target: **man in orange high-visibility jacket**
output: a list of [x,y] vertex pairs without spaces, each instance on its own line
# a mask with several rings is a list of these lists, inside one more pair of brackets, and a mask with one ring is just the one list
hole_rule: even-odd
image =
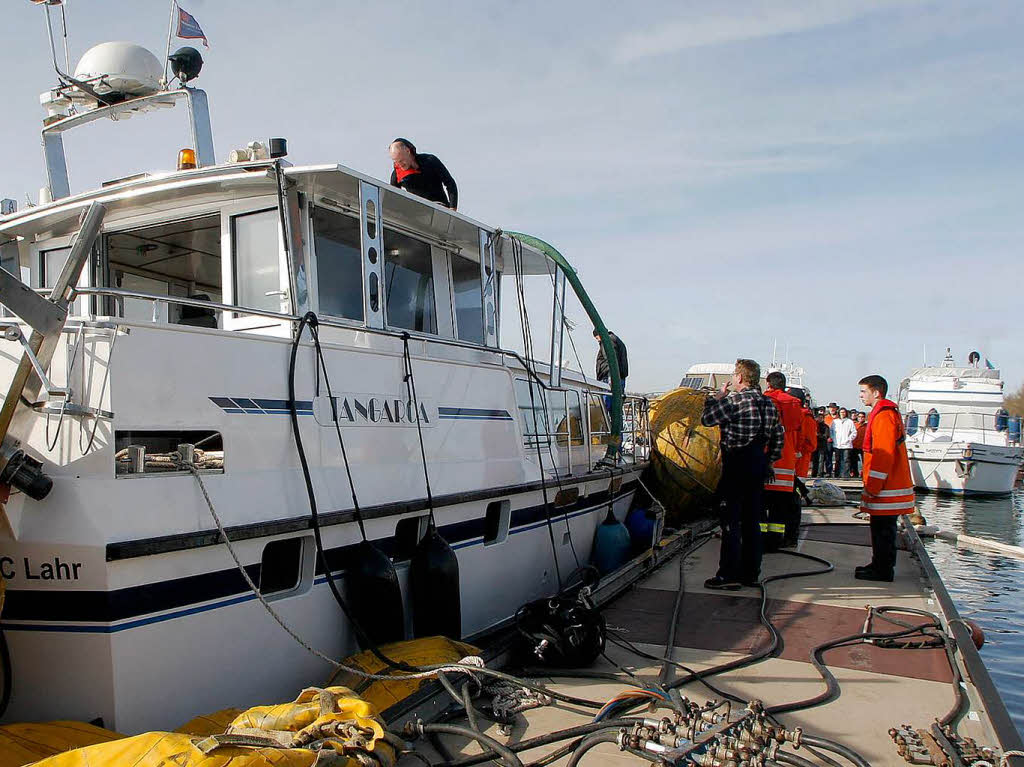
[[[795,487],[801,495],[805,504],[809,502],[809,496],[804,480],[809,478],[812,459],[818,445],[818,435],[817,422],[812,412],[805,402],[802,409],[803,419],[801,424],[800,441],[798,452]],[[786,541],[795,543],[798,530],[790,530],[787,526]],[[795,521],[797,528],[799,527],[799,517]]]
[[905,431],[896,403],[886,399],[888,384],[882,376],[870,375],[860,380],[860,397],[865,406],[871,408],[867,426],[864,434],[861,509],[870,515],[872,550],[872,562],[868,565],[856,568],[855,577],[862,580],[892,582],[896,558],[896,523],[899,515],[912,513],[914,509],[914,490],[905,443]]
[[809,479],[812,457],[818,446],[817,427],[817,422],[811,409],[805,405],[802,409],[803,419],[801,427],[801,442],[797,465],[797,478],[804,480]]
[[782,456],[771,465],[773,472],[765,482],[764,486],[767,511],[767,522],[763,528],[763,542],[765,551],[776,551],[782,545],[787,529],[787,523],[792,527],[792,519],[799,516],[799,507],[794,492],[794,481],[796,472],[798,447],[801,441],[802,407],[800,401],[785,391],[786,381],[784,374],[774,370],[766,376],[767,387],[764,395],[775,403],[784,431],[784,442]]

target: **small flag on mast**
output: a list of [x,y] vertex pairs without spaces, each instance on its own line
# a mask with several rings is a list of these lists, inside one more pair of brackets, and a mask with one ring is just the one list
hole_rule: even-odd
[[184,39],[201,39],[205,47],[209,48],[208,41],[196,18],[175,3],[178,13],[178,19],[176,37]]

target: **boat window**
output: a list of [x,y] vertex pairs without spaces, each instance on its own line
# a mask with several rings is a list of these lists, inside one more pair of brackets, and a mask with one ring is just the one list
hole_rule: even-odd
[[608,444],[611,430],[603,395],[590,393],[588,397],[588,419],[592,445],[604,445]]
[[573,389],[563,392],[567,405],[567,410],[560,413],[556,418],[553,410],[553,421],[556,425],[557,442],[559,446],[564,447],[567,443],[571,446],[580,446],[584,444],[582,428],[582,414],[579,393]]
[[267,543],[263,551],[261,563],[259,585],[260,593],[265,596],[296,589],[300,583],[303,545],[301,536]]
[[933,408],[928,411],[926,425],[928,429],[935,430],[939,427],[940,419],[940,414]]
[[313,213],[313,225],[318,284],[319,306],[321,314],[359,321],[363,320],[362,267],[359,219],[324,208],[316,207]]
[[71,251],[71,247],[65,247],[42,251],[40,255],[40,261],[39,282],[37,287],[44,288],[52,288],[64,264],[67,260]]
[[906,431],[909,436],[912,436],[916,434],[918,430],[918,426],[919,418],[917,413],[911,410],[906,416]]
[[490,502],[486,509],[484,524],[484,545],[488,546],[504,542],[508,536],[510,524],[510,500],[501,500]]
[[247,308],[275,312],[281,311],[279,212],[275,209],[237,216],[232,219],[235,273],[235,304]]
[[514,388],[517,404],[523,428],[525,443],[529,446],[535,446],[538,441],[543,445],[547,443],[550,430],[544,389],[534,381],[531,388],[531,382],[525,379],[515,379]]
[[452,283],[457,327],[457,337],[462,340],[480,344],[484,344],[483,307],[480,267],[478,263],[451,252]]
[[[222,299],[220,214],[214,214],[193,219],[162,223],[134,230],[109,233],[105,238],[109,273],[108,284],[121,290],[165,296],[176,296],[218,302]],[[157,305],[158,319],[181,324],[214,328],[218,326],[218,313],[211,309],[170,304]],[[123,315],[127,320],[150,321],[154,319],[154,306],[151,300],[125,298]]]
[[437,325],[431,248],[429,244],[384,227],[385,313],[387,324],[392,327],[433,334],[437,334]]
[[416,548],[427,529],[428,515],[420,516],[408,517],[398,521],[395,527],[395,542],[393,556],[395,561],[410,560]]

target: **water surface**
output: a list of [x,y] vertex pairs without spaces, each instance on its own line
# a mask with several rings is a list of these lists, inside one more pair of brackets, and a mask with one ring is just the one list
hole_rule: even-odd
[[[984,629],[986,640],[981,655],[1019,732],[1024,732],[1024,625],[1024,560],[967,548],[936,539],[925,539],[925,545],[961,615],[977,622]],[[929,523],[951,531],[1024,547],[1024,492],[1018,490],[1013,495],[999,498],[965,498],[918,493],[917,504]]]

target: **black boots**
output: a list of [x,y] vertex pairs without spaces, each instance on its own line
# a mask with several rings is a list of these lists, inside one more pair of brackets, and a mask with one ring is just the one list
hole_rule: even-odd
[[859,580],[886,582],[893,582],[894,576],[893,571],[881,572],[877,570],[871,565],[865,566],[859,566],[855,568],[855,578]]

